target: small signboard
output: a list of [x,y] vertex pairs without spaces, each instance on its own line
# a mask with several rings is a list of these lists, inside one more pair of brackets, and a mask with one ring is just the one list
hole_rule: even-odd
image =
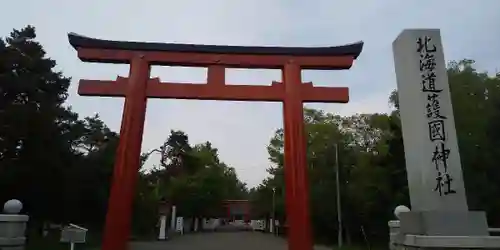
[[71,249],[73,250],[74,248],[74,244],[77,243],[85,243],[86,241],[86,234],[88,230],[89,229],[87,229],[73,224],[69,224],[69,226],[64,227],[61,232],[61,237],[60,242],[69,243],[71,244]]
[[264,231],[265,229],[265,224],[264,220],[251,220],[251,225],[254,231],[255,230],[260,231]]

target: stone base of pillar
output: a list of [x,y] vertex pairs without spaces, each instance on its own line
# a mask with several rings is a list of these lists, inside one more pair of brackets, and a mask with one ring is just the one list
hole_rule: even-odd
[[400,225],[402,234],[425,235],[433,236],[434,235],[461,236],[489,236],[487,220],[485,212],[479,211],[411,211],[400,214]]
[[438,236],[416,235],[405,235],[404,240],[401,245],[406,249],[500,249],[500,237],[496,236]]
[[4,210],[5,214],[0,214],[0,250],[23,250],[26,242],[25,233],[26,229],[26,225],[30,217],[26,215],[21,215],[17,214],[22,210],[22,203],[17,200],[11,200],[6,202],[4,206]]
[[[412,211],[399,214],[399,224],[394,221],[389,222],[389,226],[391,230],[391,240],[395,243],[391,245],[391,249],[489,249],[500,249],[500,237],[496,236],[489,236],[488,227],[485,213],[480,211],[466,211],[462,212],[448,211],[422,211],[416,212]],[[400,226],[398,231],[397,223]]]
[[10,238],[6,238],[0,237],[0,249],[3,250],[24,250],[25,246],[26,238],[24,237]]
[[390,250],[394,250],[398,249],[396,245],[396,241],[397,237],[400,232],[400,221],[398,220],[393,220],[388,222],[389,232],[389,248]]

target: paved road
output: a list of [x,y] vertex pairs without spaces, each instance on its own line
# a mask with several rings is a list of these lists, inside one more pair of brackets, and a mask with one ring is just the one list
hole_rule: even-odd
[[[161,242],[134,242],[130,243],[130,250],[236,250],[287,250],[287,244],[286,240],[281,238],[259,232],[216,232],[212,233],[205,233],[189,234],[182,236],[177,236],[169,241]],[[330,249],[325,247],[316,247],[315,250],[325,250]]]

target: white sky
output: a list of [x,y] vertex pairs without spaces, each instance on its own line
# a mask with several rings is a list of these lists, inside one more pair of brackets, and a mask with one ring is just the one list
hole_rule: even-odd
[[[49,56],[57,60],[58,68],[73,79],[68,102],[82,116],[88,116],[98,112],[106,123],[114,130],[119,131],[123,102],[122,98],[79,97],[76,93],[77,80],[82,78],[93,79],[115,79],[117,75],[127,76],[128,66],[81,63],[68,43],[66,35],[70,32],[103,39],[231,45],[326,46],[339,45],[364,40],[365,48],[351,70],[332,72],[307,71],[303,73],[303,81],[312,81],[317,85],[350,87],[351,102],[347,104],[324,104],[311,106],[346,115],[355,113],[384,112],[389,111],[388,94],[396,86],[391,47],[392,42],[404,28],[439,28],[442,32],[446,60],[475,59],[479,69],[494,72],[500,65],[500,0],[482,0],[473,5],[471,1],[459,0],[406,0],[352,0],[348,1],[316,0],[301,1],[295,0],[184,0],[180,1],[92,0],[81,1],[67,0],[22,0],[3,3],[0,16],[0,36],[7,36],[13,28],[21,28],[30,23],[37,28],[38,39],[45,47]],[[221,159],[236,169],[240,178],[251,186],[257,185],[266,175],[266,169],[269,165],[266,147],[275,130],[282,126],[281,104],[260,103],[166,100],[149,100],[143,144],[143,151],[158,147],[169,134],[170,129],[184,130],[189,136],[191,144],[210,140],[219,150]],[[228,70],[227,83],[268,85],[274,80],[280,80],[280,72],[271,70]],[[160,76],[163,81],[205,81],[205,69],[152,68],[152,76]],[[158,161],[158,156],[153,156],[146,164],[151,165]]]

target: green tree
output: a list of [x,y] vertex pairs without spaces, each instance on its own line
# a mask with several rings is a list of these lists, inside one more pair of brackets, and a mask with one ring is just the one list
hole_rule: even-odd
[[60,202],[61,193],[63,189],[61,181],[64,175],[64,167],[70,164],[74,158],[71,146],[73,136],[67,129],[77,123],[77,115],[62,105],[66,99],[70,79],[65,77],[61,73],[54,70],[56,63],[46,56],[42,46],[34,40],[36,36],[34,27],[29,26],[20,30],[14,30],[9,37],[0,40],[0,96],[0,122],[0,175],[3,179],[0,183],[1,200],[12,198],[22,199],[26,209],[35,220],[46,217],[60,219],[63,207],[54,205]]
[[[191,146],[187,134],[182,131],[173,131],[161,146],[142,155],[143,162],[153,153],[160,153],[160,162],[154,169],[142,172],[139,190],[139,196],[136,200],[136,207],[152,207],[146,204],[152,204],[156,206],[161,199],[165,199],[177,206],[178,214],[185,217],[198,217],[219,216],[223,215],[221,210],[223,200],[232,199],[245,199],[247,195],[246,185],[239,180],[234,169],[228,166],[219,159],[218,150],[209,142]],[[136,209],[135,217],[143,219],[142,209]],[[149,220],[149,229],[154,220]],[[141,219],[137,222],[141,224],[145,221]]]
[[[48,57],[42,47],[37,41],[34,27],[28,26],[19,30],[15,30],[7,37],[0,40],[0,105],[0,204],[11,198],[22,200],[25,212],[30,216],[28,248],[40,249],[35,240],[39,234],[38,230],[47,222],[64,223],[71,222],[94,228],[101,228],[106,210],[110,179],[114,162],[114,156],[118,142],[118,135],[110,130],[97,115],[80,120],[77,115],[65,102],[70,79],[54,69],[56,62]],[[44,248],[54,248],[48,245]]]
[[[490,226],[500,225],[500,217],[497,212],[500,207],[500,202],[493,198],[500,190],[500,172],[496,166],[496,156],[499,152],[498,134],[497,127],[500,115],[500,80],[499,75],[491,76],[486,72],[479,72],[475,69],[473,60],[465,59],[460,61],[451,61],[448,66],[448,75],[456,128],[469,208],[473,210],[483,210],[487,212]],[[397,108],[397,92],[393,91],[390,98]]]
[[[409,205],[408,187],[406,177],[403,142],[397,92],[393,91],[388,100],[396,109],[390,114],[364,114],[347,117],[336,116],[316,110],[305,110],[306,135],[308,144],[307,153],[309,171],[312,225],[317,239],[321,241],[331,240],[331,235],[336,233],[336,220],[334,164],[335,156],[334,142],[338,145],[341,180],[342,212],[347,240],[358,241],[362,240],[361,227],[371,241],[387,242],[387,221],[393,218],[392,212],[395,206],[402,204]],[[495,164],[500,145],[497,127],[500,116],[500,75],[491,76],[486,73],[479,73],[474,68],[474,60],[463,60],[458,62],[451,62],[448,68],[448,73],[458,138],[470,209],[487,211],[490,226],[498,225],[500,221],[497,211],[500,207],[495,195],[499,192],[500,174]],[[270,160],[275,164],[269,170],[270,178],[265,180],[261,186],[251,190],[252,203],[259,214],[271,215],[272,188],[282,191],[284,187],[283,180],[283,131],[279,128],[271,140],[268,148]],[[283,206],[283,197],[282,192],[278,195],[279,206]],[[278,207],[277,211],[283,212],[283,207]]]

